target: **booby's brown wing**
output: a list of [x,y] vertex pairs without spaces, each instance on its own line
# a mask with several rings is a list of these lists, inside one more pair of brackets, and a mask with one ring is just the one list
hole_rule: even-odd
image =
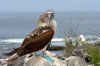
[[23,42],[21,46],[22,47],[24,48],[26,45],[31,43],[34,39],[36,37],[39,35],[40,35],[45,31],[51,29],[51,27],[47,26],[43,27],[39,27],[37,28],[28,35],[26,37]]
[[54,35],[54,30],[50,29],[46,29],[46,31],[45,32],[41,32],[40,34],[33,37],[27,38],[26,37],[24,41],[23,42],[23,43],[20,48],[18,52],[17,50],[17,54],[20,56],[31,53],[32,52],[33,52],[43,49],[51,40]]

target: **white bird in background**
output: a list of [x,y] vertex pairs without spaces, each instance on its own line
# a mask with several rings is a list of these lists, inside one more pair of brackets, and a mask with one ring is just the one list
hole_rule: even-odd
[[81,34],[79,37],[79,39],[83,42],[87,41],[86,40],[84,36],[84,35]]
[[82,46],[86,41],[85,37],[81,34],[78,38],[78,46]]

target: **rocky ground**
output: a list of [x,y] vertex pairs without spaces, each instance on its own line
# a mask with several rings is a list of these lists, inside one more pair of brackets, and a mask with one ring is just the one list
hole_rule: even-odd
[[67,58],[63,57],[65,59],[62,60],[58,58],[55,54],[56,53],[52,53],[48,51],[46,52],[51,58],[52,56],[52,60],[53,58],[55,62],[53,63],[55,64],[50,63],[46,60],[44,59],[46,58],[41,57],[41,56],[36,58],[32,58],[32,57],[29,58],[26,56],[21,57],[12,61],[7,64],[9,65],[4,64],[6,65],[0,65],[1,66],[29,66],[27,65],[34,66],[48,66],[46,65],[51,66],[93,66],[93,65],[86,62],[84,58],[76,56],[71,56]]

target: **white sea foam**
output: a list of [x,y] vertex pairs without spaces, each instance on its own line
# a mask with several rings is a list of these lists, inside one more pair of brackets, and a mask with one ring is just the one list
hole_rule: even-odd
[[[16,43],[21,44],[22,43],[24,39],[22,38],[19,38],[15,39],[0,39],[0,43],[5,43],[3,44],[7,43],[6,44]],[[65,46],[64,39],[65,38],[53,38],[52,40],[52,44],[50,45],[57,46]],[[94,36],[85,36],[87,41],[92,43],[93,42],[99,41],[100,39],[100,37]],[[72,38],[73,42],[75,38]],[[93,39],[93,37],[94,37],[94,38]]]
[[61,41],[65,41],[64,40],[63,38],[55,38],[51,40],[54,41],[59,41],[57,42]]
[[2,40],[1,38],[0,42],[4,42],[15,43],[20,43],[24,40],[22,39],[4,39]]
[[[17,38],[19,39],[0,39],[0,42],[4,42],[15,43],[20,43],[25,39],[21,38]],[[63,42],[64,40],[64,38],[54,38],[53,37],[52,42]],[[100,37],[93,37],[95,38],[91,37],[93,38],[90,37],[86,37],[86,39],[94,41],[92,40],[100,40]],[[74,40],[74,38],[71,39]]]
[[[19,44],[21,44],[22,43],[24,39],[20,38],[18,39],[0,39],[0,42],[2,46],[5,45],[15,43],[13,45],[16,45],[16,43]],[[65,46],[64,41],[64,39],[62,38],[53,38],[52,41],[51,45],[54,46]]]
[[[22,38],[18,39],[1,39],[0,42],[5,42],[16,43],[20,43],[25,39],[20,39]],[[58,41],[59,42],[60,41],[64,41],[64,39],[62,38],[56,38],[52,39],[53,42]]]

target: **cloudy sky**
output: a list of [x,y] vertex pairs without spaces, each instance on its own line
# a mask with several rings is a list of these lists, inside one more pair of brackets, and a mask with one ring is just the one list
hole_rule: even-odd
[[0,12],[37,12],[49,9],[53,9],[55,11],[100,11],[100,0],[0,0]]

